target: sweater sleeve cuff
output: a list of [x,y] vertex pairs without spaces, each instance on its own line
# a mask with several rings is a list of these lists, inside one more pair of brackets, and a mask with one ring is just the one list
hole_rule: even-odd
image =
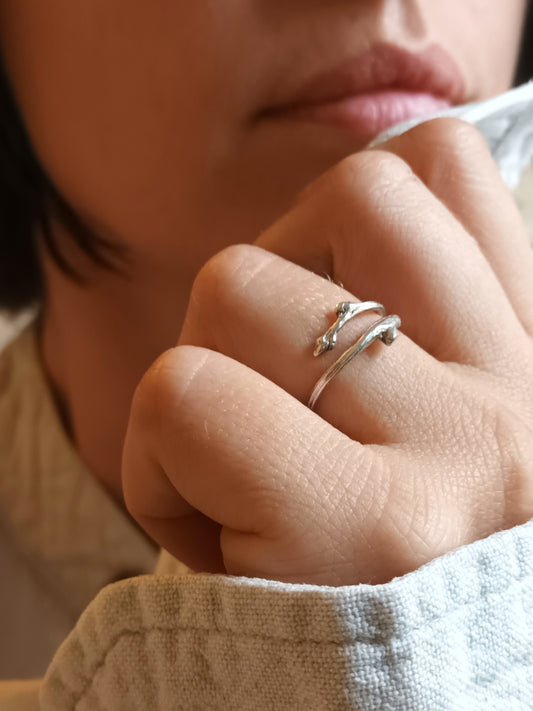
[[88,710],[197,708],[208,709],[303,709],[307,711],[333,709],[435,711],[439,709],[531,709],[533,705],[533,616],[533,521],[448,553],[414,572],[379,586],[360,585],[335,588],[223,576],[142,576],[108,586],[94,599],[54,658],[41,691],[42,711],[65,709]]

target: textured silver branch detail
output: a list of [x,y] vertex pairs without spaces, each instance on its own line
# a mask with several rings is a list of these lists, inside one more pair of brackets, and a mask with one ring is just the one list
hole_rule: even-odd
[[385,316],[386,311],[383,305],[374,301],[368,301],[364,302],[341,302],[336,305],[336,311],[337,319],[334,323],[322,336],[318,338],[315,345],[314,354],[316,356],[333,349],[337,342],[338,333],[348,321],[360,314],[367,311],[375,311]]

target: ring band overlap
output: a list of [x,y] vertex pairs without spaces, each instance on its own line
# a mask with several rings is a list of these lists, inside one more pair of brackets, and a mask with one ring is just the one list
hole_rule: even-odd
[[369,311],[375,311],[382,314],[382,318],[373,323],[324,373],[317,382],[308,401],[308,407],[313,410],[319,397],[327,385],[353,358],[364,350],[376,340],[380,339],[385,345],[391,345],[397,337],[401,322],[399,315],[387,315],[384,306],[378,302],[372,301],[364,302],[341,302],[336,305],[336,311],[337,319],[325,333],[317,339],[313,355],[318,356],[325,352],[334,348],[337,342],[338,333],[349,320],[362,313]]

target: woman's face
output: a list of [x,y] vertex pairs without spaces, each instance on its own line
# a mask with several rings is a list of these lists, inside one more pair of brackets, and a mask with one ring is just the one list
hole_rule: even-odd
[[362,148],[371,136],[392,121],[446,105],[485,98],[511,86],[526,0],[381,0],[336,0],[328,2],[316,0],[57,0],[0,0],[0,41],[22,113],[39,159],[58,189],[88,223],[106,236],[127,242],[145,265],[174,278],[199,265],[227,243],[251,241],[285,210],[303,186],[348,154]]

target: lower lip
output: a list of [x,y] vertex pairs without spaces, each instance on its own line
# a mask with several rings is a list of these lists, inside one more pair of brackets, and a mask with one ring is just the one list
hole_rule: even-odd
[[369,94],[352,96],[333,102],[292,107],[282,111],[280,115],[287,118],[330,124],[347,129],[370,139],[386,129],[400,122],[433,114],[450,107],[450,102],[427,93],[388,90]]

